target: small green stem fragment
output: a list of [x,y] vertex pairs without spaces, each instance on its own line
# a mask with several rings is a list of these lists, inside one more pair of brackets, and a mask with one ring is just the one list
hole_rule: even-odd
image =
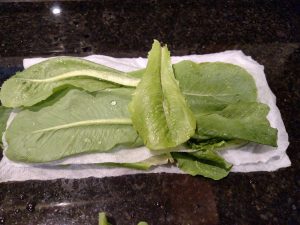
[[112,224],[108,223],[107,219],[106,214],[105,212],[101,212],[100,214],[99,212],[99,224],[97,225],[110,225]]
[[148,223],[146,222],[142,222],[144,221],[140,222],[139,221],[138,225],[148,225]]
[[[107,219],[106,214],[105,212],[101,212],[100,214],[99,212],[99,224],[97,225],[110,225],[112,224],[108,223]],[[137,224],[138,225],[148,225],[148,223],[143,221],[142,221]]]

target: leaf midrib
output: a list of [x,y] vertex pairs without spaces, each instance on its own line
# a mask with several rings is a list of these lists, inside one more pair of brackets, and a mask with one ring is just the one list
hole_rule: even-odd
[[100,71],[88,69],[89,70],[77,70],[65,73],[63,73],[53,77],[42,79],[21,78],[18,78],[18,79],[31,82],[42,83],[47,83],[54,82],[74,77],[83,76],[91,77],[100,79],[106,81],[108,81],[126,86],[135,87],[136,87],[140,80],[139,78],[130,77],[125,74],[115,74],[111,72],[105,71]]
[[43,129],[33,131],[32,134],[57,130],[65,129],[70,128],[83,126],[98,125],[132,125],[132,123],[131,119],[127,118],[116,118],[112,119],[106,119],[88,120],[81,121],[65,124],[64,124]]

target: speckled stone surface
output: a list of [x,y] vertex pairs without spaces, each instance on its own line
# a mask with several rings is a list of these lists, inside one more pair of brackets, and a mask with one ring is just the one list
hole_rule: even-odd
[[[265,70],[270,87],[277,97],[277,103],[287,129],[291,143],[287,151],[292,161],[292,167],[269,173],[232,174],[220,181],[214,181],[199,177],[193,177],[186,175],[158,174],[126,176],[116,178],[69,180],[13,182],[0,184],[0,224],[97,224],[97,215],[99,211],[106,211],[112,223],[120,225],[135,224],[140,220],[147,220],[149,224],[196,225],[202,224],[237,225],[269,224],[292,225],[300,225],[300,77],[300,1],[177,1],[168,0],[156,1],[112,0],[108,1],[70,1],[23,3],[0,3],[0,82],[22,68],[22,58],[39,56],[104,54],[119,57],[129,57],[146,56],[153,39],[158,39],[168,44],[174,55],[197,54],[216,52],[232,49],[240,49],[265,66]],[[55,6],[61,7],[61,14],[53,16],[51,9]]]

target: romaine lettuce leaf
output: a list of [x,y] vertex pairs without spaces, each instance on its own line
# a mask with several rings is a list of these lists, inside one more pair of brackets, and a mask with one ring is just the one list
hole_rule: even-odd
[[6,129],[6,127],[7,121],[12,110],[9,108],[3,107],[5,106],[0,106],[0,147],[3,148],[2,140],[2,136],[4,132]]
[[189,61],[183,61],[173,65],[176,79],[179,81],[180,88],[188,102],[194,114],[202,113],[206,113],[218,111],[224,109],[227,105],[241,101],[252,102],[257,102],[257,89],[253,78],[247,71],[240,67],[235,65],[221,62],[205,63],[199,63],[199,64]]
[[195,138],[191,138],[186,144],[187,147],[191,149],[200,150],[204,151],[209,150],[219,149],[225,146],[227,142],[224,140],[212,138],[213,139],[204,140],[200,140]]
[[193,176],[199,175],[216,180],[222,179],[228,175],[232,166],[232,165],[228,163],[220,156],[216,152],[209,150],[203,151],[199,150],[201,151],[190,153],[182,153],[176,152],[172,153],[172,157],[174,158],[177,163],[178,167],[185,172]]
[[171,155],[167,154],[163,154],[161,155],[157,155],[143,161],[138,162],[134,163],[102,163],[97,165],[102,166],[117,167],[121,167],[139,170],[147,170],[154,166],[156,166],[166,164],[170,161],[172,160],[172,159]]
[[202,139],[219,138],[227,140],[230,139],[239,139],[273,146],[277,146],[277,129],[272,128],[269,123],[266,117],[269,111],[268,106],[264,104],[255,102],[240,102],[231,104],[222,110],[209,113],[200,113],[195,115],[198,123],[196,134],[198,138]]
[[6,139],[8,143],[8,148],[5,154],[10,160],[34,163],[41,163],[61,159],[65,157],[77,154],[108,151],[118,146],[134,147],[141,146],[142,142],[137,133],[133,128],[127,106],[131,98],[132,91],[130,89],[117,88],[97,92],[93,95],[74,89],[62,92],[43,104],[39,104],[29,109],[19,112],[6,132]]
[[83,89],[90,92],[116,87],[125,86],[135,87],[140,80],[129,76],[125,73],[108,67],[85,60],[72,57],[56,57],[34,65],[23,71],[18,73],[6,81],[3,84],[0,94],[2,104],[7,107],[12,107],[31,106],[46,99],[54,93],[71,86]]
[[215,138],[204,140],[199,139],[195,138],[191,138],[185,145],[187,146],[187,148],[195,150],[200,150],[204,151],[209,150],[215,150],[220,151],[225,150],[229,148],[231,149],[234,148],[238,148],[245,145],[249,143],[248,141],[241,140],[237,139],[225,140]]
[[242,142],[238,141],[230,141],[228,142],[223,140],[217,139],[212,139],[199,142],[199,140],[192,139],[186,144],[193,149],[199,150],[195,152],[181,153],[171,153],[176,162],[178,167],[182,170],[193,176],[200,175],[217,180],[221,179],[228,175],[232,166],[232,165],[225,161],[217,152],[222,149],[229,145],[233,145]]
[[170,53],[166,47],[161,47],[159,41],[155,41],[150,52],[149,52],[147,68],[142,78],[135,91],[129,107],[134,128],[136,129],[147,147],[153,150],[160,150],[175,147],[185,142],[195,133],[196,121],[192,112],[189,108],[179,88],[178,83],[175,78],[170,58]]

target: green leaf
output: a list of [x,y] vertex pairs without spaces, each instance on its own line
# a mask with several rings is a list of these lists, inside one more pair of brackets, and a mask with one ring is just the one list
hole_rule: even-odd
[[134,127],[142,138],[146,146],[151,149],[157,150],[175,147],[187,141],[195,132],[196,122],[192,112],[188,107],[186,102],[179,88],[178,83],[174,77],[174,75],[170,59],[170,54],[167,47],[161,47],[158,41],[154,41],[152,49],[149,53],[146,71],[136,89],[129,107]]
[[3,134],[6,129],[6,127],[7,121],[12,110],[12,109],[7,108],[3,106],[0,106],[0,137],[1,135],[0,140],[0,144],[1,148],[3,148],[2,137]]
[[238,148],[245,145],[249,143],[248,141],[241,140],[237,139],[227,140],[217,139],[215,138],[204,140],[193,138],[186,143],[186,146],[190,149],[205,151],[210,151],[214,150],[221,151],[230,148],[230,149],[234,148]]
[[18,73],[3,84],[0,95],[2,104],[7,107],[12,107],[31,106],[46,99],[54,93],[71,86],[83,89],[90,92],[106,89],[106,88],[121,87],[119,85],[135,87],[139,81],[139,79],[128,76],[126,73],[118,71],[108,67],[85,60],[72,57],[58,57],[56,58],[50,59],[32,66],[22,72]]
[[231,169],[232,165],[227,162],[213,150],[206,150],[204,151],[200,151],[188,153],[190,155],[195,157],[200,160],[204,161],[209,162],[213,165],[214,165],[229,171]]
[[190,61],[183,61],[173,65],[176,78],[179,82],[181,90],[188,102],[194,114],[195,113],[205,113],[217,111],[224,109],[227,105],[241,101],[253,102],[257,101],[257,92],[255,83],[253,78],[247,71],[240,67],[232,64],[218,62],[212,63],[202,63],[198,64]]
[[273,146],[277,146],[277,129],[272,128],[269,123],[266,117],[269,111],[269,107],[261,103],[253,102],[240,102],[228,105],[227,107],[220,111],[204,114],[196,114],[197,124],[197,137],[210,138],[235,139],[239,139]]
[[207,140],[200,142],[197,140],[190,139],[187,145],[194,149],[198,149],[200,151],[185,153],[172,153],[173,158],[177,161],[178,167],[182,170],[193,176],[200,175],[216,180],[222,179],[228,175],[232,167],[232,165],[227,162],[220,156],[215,151],[222,149],[228,145],[240,143],[240,141],[235,141],[235,140],[227,142],[223,140],[213,139]]
[[151,167],[160,165],[167,164],[172,157],[168,154],[163,154],[161,155],[157,155],[143,161],[135,163],[102,163],[97,165],[102,166],[117,167],[121,167],[139,170],[149,170]]
[[197,139],[191,138],[186,144],[189,148],[203,151],[210,150],[212,150],[224,147],[226,145],[226,141],[224,140],[215,139],[201,140],[200,141]]
[[14,161],[18,161],[34,163],[45,162],[61,159],[65,157],[77,154],[108,151],[118,146],[135,147],[142,145],[141,139],[133,128],[127,106],[131,98],[132,91],[130,89],[118,88],[98,92],[93,95],[75,89],[63,92],[43,104],[39,104],[29,109],[24,110],[19,113],[8,128],[6,135],[6,139],[9,145],[5,156]]
[[99,223],[97,224],[102,225],[110,225],[112,224],[108,223],[107,219],[106,214],[105,212],[100,212],[99,215]]
[[142,69],[141,69],[133,71],[128,72],[128,76],[129,75],[132,77],[138,78],[142,78],[142,77],[144,74],[146,70],[146,68]]
[[177,161],[177,165],[180,169],[189,174],[193,176],[199,175],[216,180],[220,180],[228,175],[232,166],[228,163],[221,157],[213,151],[200,151],[193,153],[172,153],[173,158]]
[[276,146],[277,136],[277,130],[271,127],[266,117],[269,110],[267,106],[261,103],[257,103],[257,94],[255,82],[250,74],[242,68],[231,64],[223,63],[202,63],[198,64],[188,61],[184,61],[174,65],[175,74],[180,83],[180,87],[197,119],[197,128],[195,136],[202,139],[209,139],[213,138],[226,139],[240,139],[269,145]]

